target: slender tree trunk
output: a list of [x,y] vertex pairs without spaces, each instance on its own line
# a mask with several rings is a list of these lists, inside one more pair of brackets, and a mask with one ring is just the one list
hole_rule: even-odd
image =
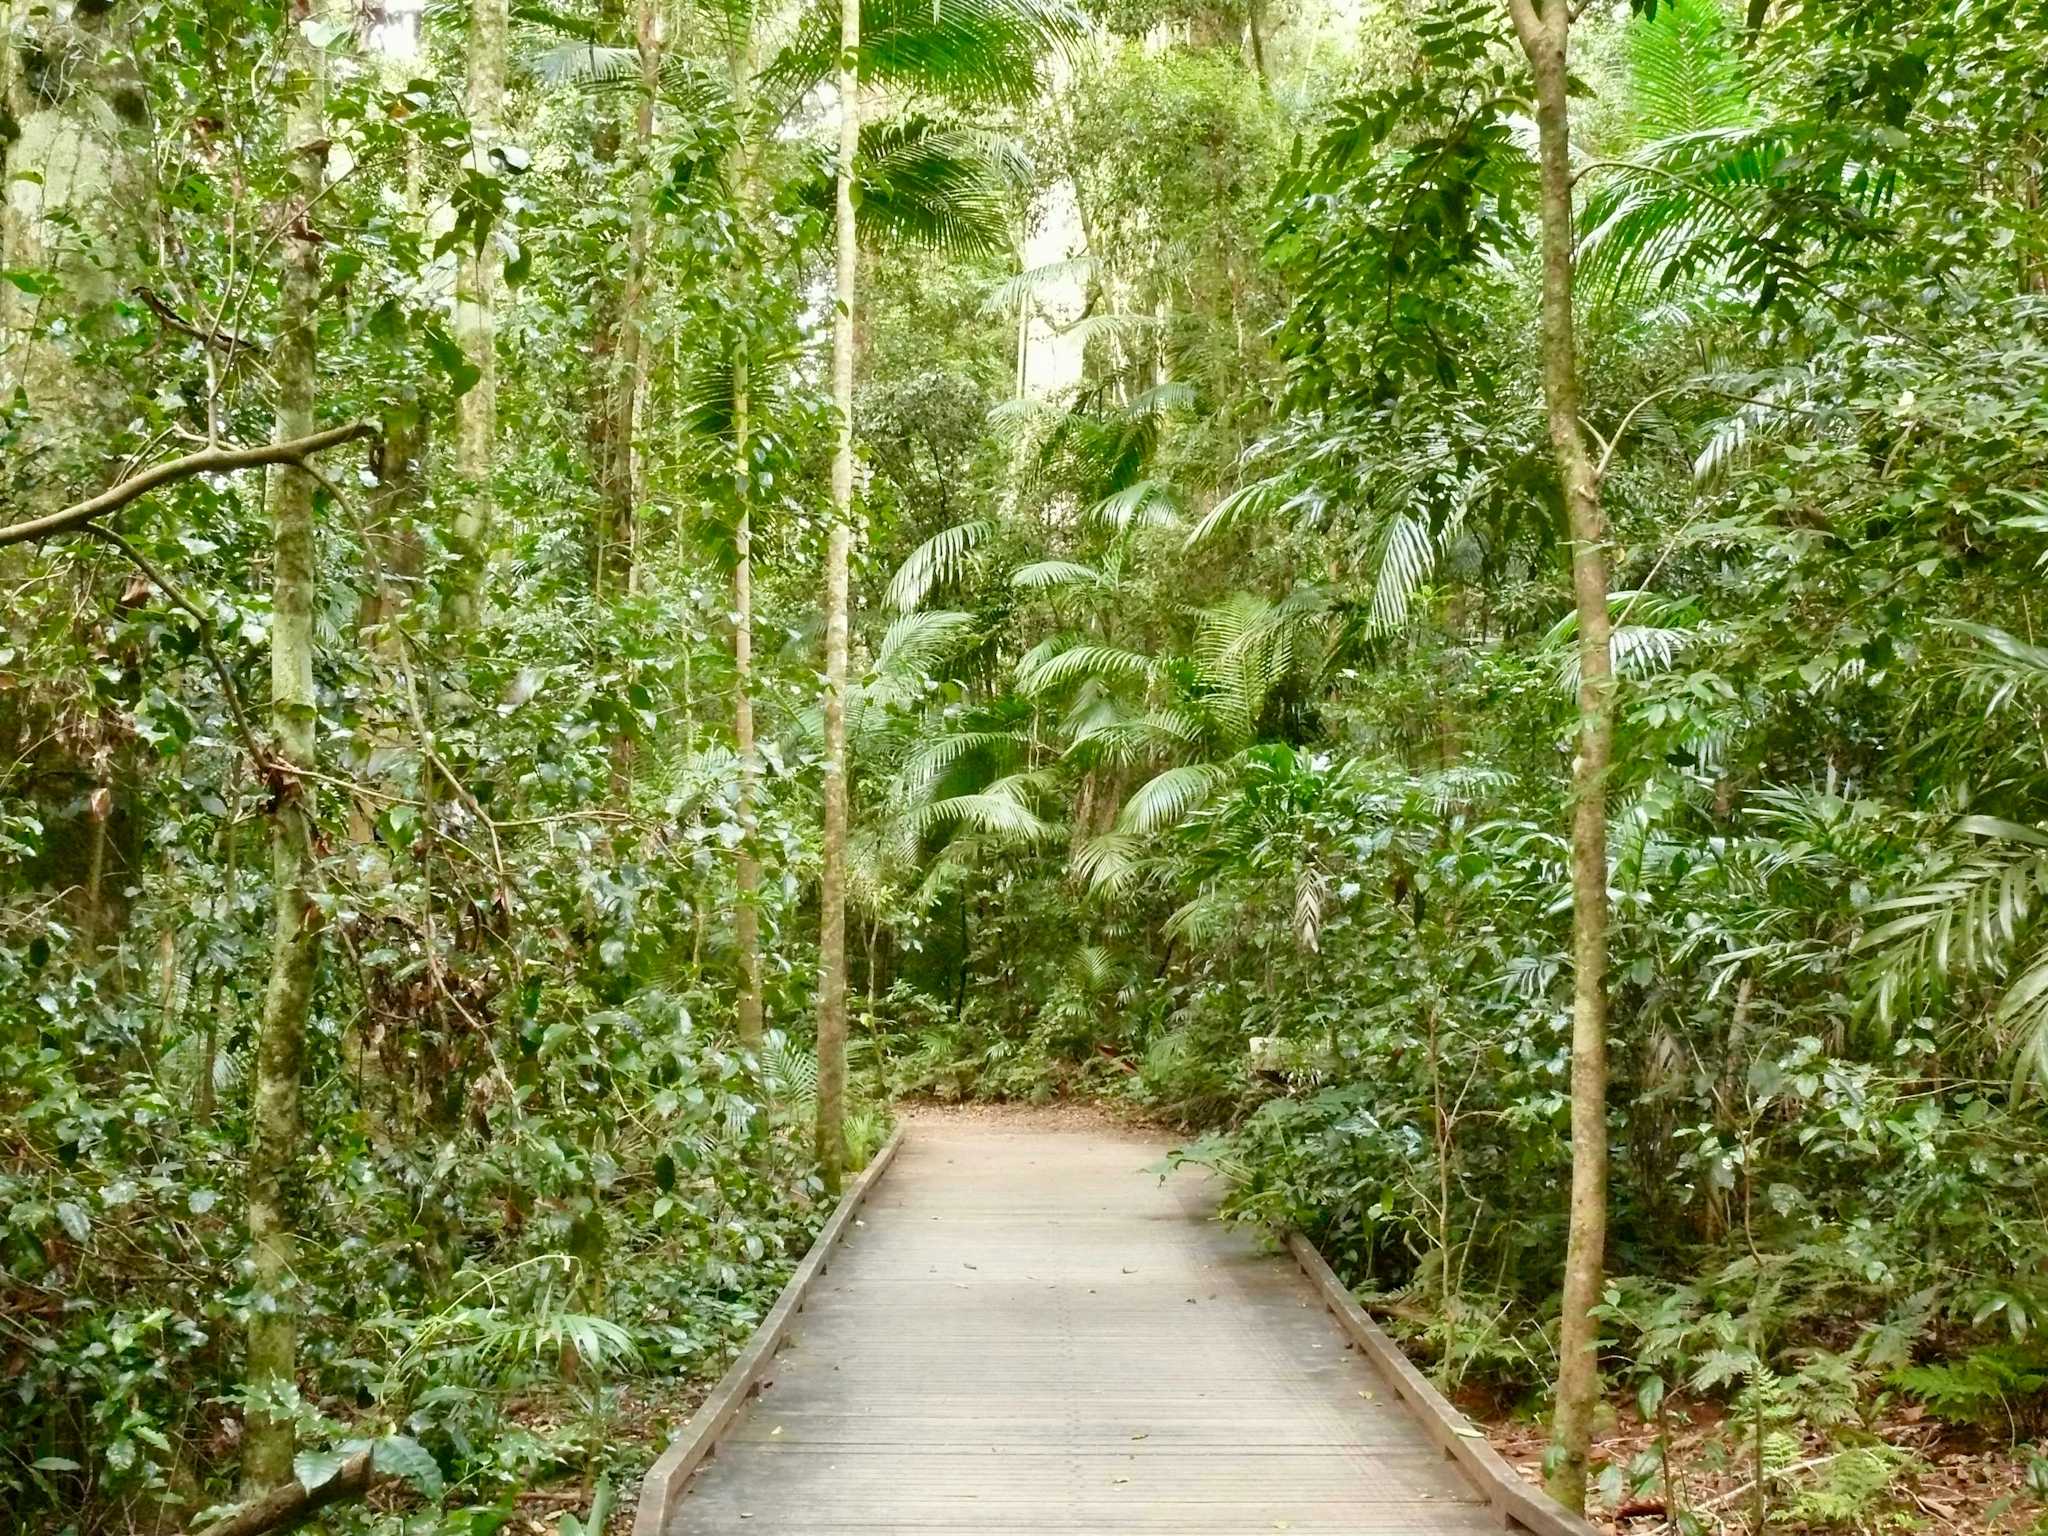
[[1576,368],[1572,180],[1570,165],[1567,66],[1570,20],[1565,0],[1508,0],[1511,17],[1531,68],[1538,112],[1542,240],[1542,371],[1552,446],[1567,516],[1579,634],[1579,742],[1572,772],[1571,860],[1574,904],[1574,981],[1571,1074],[1572,1173],[1567,1253],[1562,1288],[1560,1357],[1554,1430],[1557,1453],[1547,1486],[1554,1499],[1576,1511],[1584,1508],[1593,1419],[1600,1392],[1595,1308],[1602,1290],[1607,1219],[1607,952],[1606,781],[1612,746],[1612,665],[1604,518],[1596,469],[1583,436]]
[[[477,623],[491,543],[494,508],[491,480],[496,423],[495,304],[502,257],[494,241],[463,241],[459,258],[454,309],[454,337],[465,359],[478,371],[477,382],[456,401],[455,468],[465,484],[464,499],[454,518],[451,543],[457,556],[448,602],[448,628],[460,633]],[[472,0],[466,102],[471,142],[468,167],[480,176],[495,174],[490,152],[500,137],[505,84],[508,19],[506,0]]]
[[661,57],[660,0],[637,0],[634,31],[641,75],[632,142],[632,185],[625,270],[620,289],[617,345],[613,358],[606,496],[608,503],[605,534],[599,552],[601,592],[615,575],[626,592],[637,589],[637,517],[645,495],[644,459],[637,448],[650,354],[646,339],[646,311],[650,295],[649,266],[653,213],[652,149]]
[[[751,381],[748,342],[743,331],[732,358],[735,483],[740,510],[735,533],[734,608],[734,716],[736,745],[740,760],[737,814],[742,834],[736,857],[736,931],[740,970],[737,1021],[741,1042],[755,1044],[763,1035],[763,998],[759,919],[760,866],[756,807],[758,771],[752,697],[751,430]],[[752,78],[757,64],[750,8],[735,24],[744,29],[731,54],[731,80],[735,117],[739,124],[738,201],[742,225],[751,228],[755,183],[752,134]]]
[[[246,1489],[259,1491],[291,1480],[295,1430],[290,1412],[273,1411],[271,1400],[295,1387],[298,1300],[294,1273],[302,1066],[312,991],[320,952],[310,809],[305,781],[281,778],[271,819],[274,912],[272,957],[255,1050],[248,1177],[248,1217],[253,1273],[246,1374],[253,1401],[244,1436],[242,1474]],[[289,142],[294,156],[295,200],[280,286],[280,327],[270,362],[278,391],[274,436],[282,442],[314,431],[318,306],[322,282],[321,239],[309,222],[325,181],[326,52],[305,36],[306,21],[336,19],[337,0],[295,0],[287,13],[292,100]],[[271,727],[276,753],[288,768],[312,767],[315,759],[314,616],[316,603],[315,482],[304,469],[279,465],[271,470],[269,501],[273,535],[272,694]]]
[[817,1047],[818,1058],[817,1151],[828,1190],[838,1191],[845,1159],[844,1115],[847,990],[845,939],[848,773],[845,715],[849,614],[848,580],[853,494],[853,391],[858,251],[854,199],[860,108],[857,60],[860,41],[860,0],[841,0],[841,50],[838,80],[840,127],[836,182],[837,259],[833,359],[833,387],[838,433],[832,472],[834,515],[828,542],[823,853]]

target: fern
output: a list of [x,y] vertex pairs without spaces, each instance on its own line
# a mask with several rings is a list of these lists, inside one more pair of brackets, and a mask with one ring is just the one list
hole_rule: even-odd
[[771,1101],[779,1102],[802,1113],[808,1113],[815,1105],[819,1071],[812,1051],[794,1045],[782,1030],[768,1030],[756,1052],[760,1065],[762,1086]]
[[2038,1413],[2038,1405],[2030,1402],[2048,1391],[2048,1367],[2034,1351],[2014,1346],[1995,1346],[1970,1352],[1954,1360],[1898,1367],[1887,1375],[1889,1384],[1915,1398],[1940,1418],[1975,1425],[2013,1424],[2024,1409]]

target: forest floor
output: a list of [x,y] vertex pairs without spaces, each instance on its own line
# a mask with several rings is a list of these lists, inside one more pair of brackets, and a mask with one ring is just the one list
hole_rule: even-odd
[[[1788,1512],[1782,1488],[1773,1490],[1774,1530],[1911,1530],[1935,1536],[2016,1536],[2044,1529],[2044,1507],[2028,1492],[2023,1465],[2009,1449],[1926,1417],[1918,1406],[1906,1405],[1873,1423],[1877,1444],[1896,1455],[1903,1470],[1853,1518],[1826,1518],[1860,1501],[1849,1480],[1829,1481],[1827,1471],[1861,1448],[1841,1449],[1811,1435],[1798,1460],[1805,1488],[1828,1491],[1812,1499],[1806,1516]],[[1708,1532],[1748,1530],[1754,1477],[1746,1458],[1733,1452],[1743,1435],[1720,1414],[1698,1414],[1674,1434],[1674,1464],[1679,1470],[1679,1499]],[[1460,1395],[1458,1406],[1486,1430],[1493,1445],[1533,1486],[1542,1486],[1542,1462],[1550,1439],[1548,1424],[1516,1416],[1477,1392]],[[1594,1513],[1595,1528],[1622,1536],[1662,1536],[1674,1529],[1663,1497],[1641,1497]],[[1656,1445],[1657,1427],[1629,1411],[1597,1435],[1594,1454],[1597,1462],[1628,1466]]]

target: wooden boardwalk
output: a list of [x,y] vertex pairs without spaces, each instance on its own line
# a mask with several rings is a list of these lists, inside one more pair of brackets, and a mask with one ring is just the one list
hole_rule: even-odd
[[1207,1196],[1191,1172],[1162,1183],[1143,1171],[1160,1149],[1117,1131],[1060,1129],[1026,1119],[920,1118],[766,1374],[767,1384],[683,1493],[667,1536],[859,1533],[1344,1533],[1348,1536],[1430,1536],[1499,1530],[1479,1496],[1337,1327],[1296,1265],[1207,1218]]

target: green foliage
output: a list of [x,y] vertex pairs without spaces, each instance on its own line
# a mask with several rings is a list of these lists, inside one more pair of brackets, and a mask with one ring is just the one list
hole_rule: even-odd
[[2048,1366],[2033,1346],[2003,1345],[1973,1349],[1955,1359],[1897,1367],[1887,1375],[1889,1384],[1924,1404],[1935,1414],[1954,1421],[2005,1429],[2017,1435],[2031,1432],[2041,1421],[2044,1393],[2048,1393]]

